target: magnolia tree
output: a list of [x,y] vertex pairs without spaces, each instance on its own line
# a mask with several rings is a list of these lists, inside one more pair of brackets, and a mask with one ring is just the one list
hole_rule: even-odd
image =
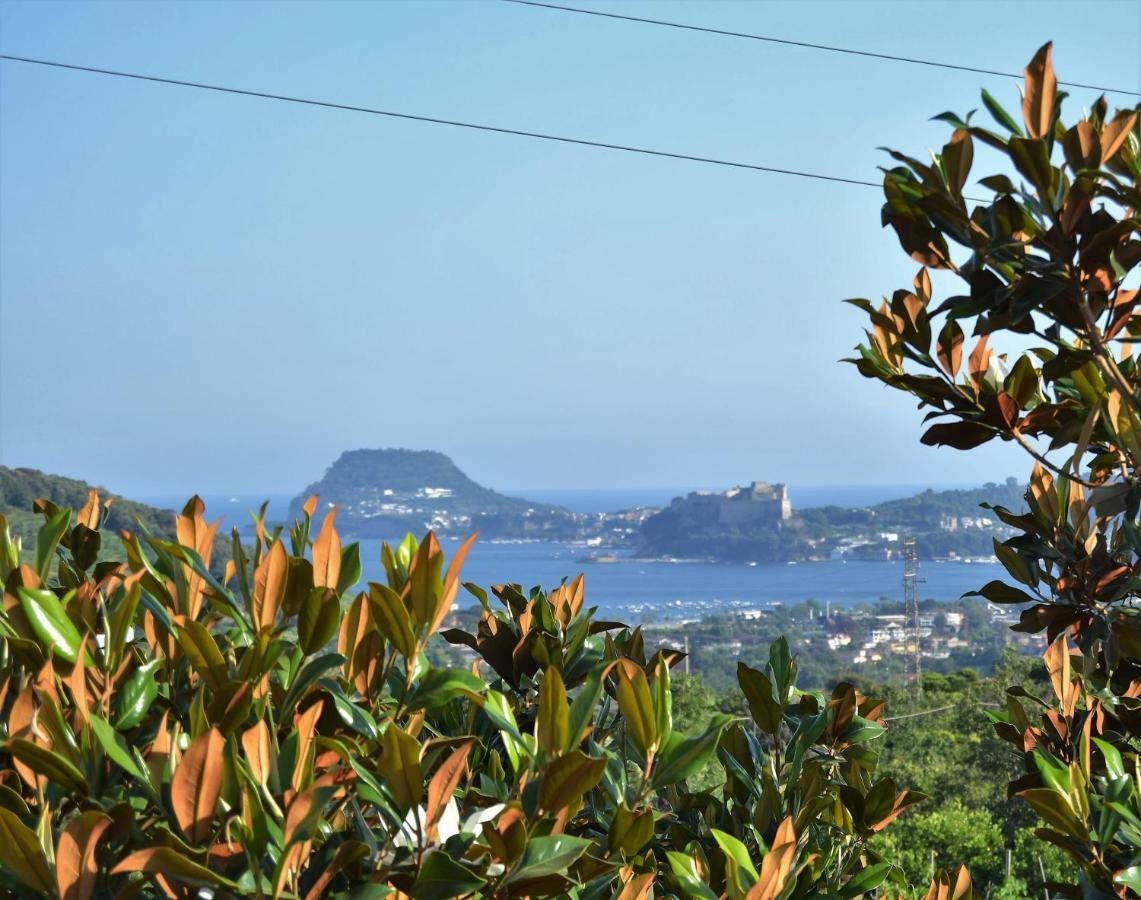
[[[788,645],[778,640],[762,665],[738,670],[749,717],[716,716],[698,733],[682,733],[673,722],[670,668],[682,654],[645,648],[640,630],[594,618],[580,577],[550,590],[462,585],[460,571],[470,540],[448,562],[433,534],[382,549],[383,579],[362,585],[359,547],[341,542],[331,511],[311,536],[315,497],[289,532],[258,519],[252,545],[235,540],[224,572],[210,566],[216,535],[195,498],[177,519],[176,541],[123,533],[126,563],[102,559],[106,506],[94,492],[78,513],[39,501],[44,520],[35,547],[23,552],[0,517],[0,738],[0,893],[24,897],[411,897],[742,898],[857,897],[899,882],[900,871],[870,848],[869,839],[920,798],[875,773],[883,707],[844,683],[827,695],[800,691]],[[447,626],[461,589],[481,605],[474,632]],[[462,649],[467,665],[431,666],[425,650],[441,638]],[[967,897],[970,881],[963,875],[933,884],[931,897]],[[709,792],[690,787],[689,778],[710,765],[720,768],[719,786]]]
[[[1010,579],[981,586],[978,593],[993,602],[1022,608],[1018,631],[1045,634],[1053,696],[1038,698],[1013,688],[994,726],[1025,760],[1025,774],[1009,787],[1041,817],[1036,836],[1065,850],[1079,865],[1079,883],[1050,885],[1049,889],[1074,897],[1122,896],[1141,889],[1141,772],[1137,765],[1141,730],[1141,623],[1135,601],[1141,588],[1141,475],[1141,378],[1132,350],[1141,337],[1136,266],[1141,259],[1138,112],[1130,109],[1111,113],[1104,96],[1077,120],[1065,120],[1048,43],[1025,69],[1020,122],[984,90],[981,101],[993,122],[983,126],[974,115],[941,114],[953,133],[930,163],[891,151],[898,166],[885,170],[882,221],[893,229],[903,249],[922,266],[911,285],[895,291],[877,307],[867,300],[852,300],[870,316],[867,340],[854,363],[862,374],[915,397],[927,412],[922,443],[969,450],[996,439],[1015,443],[1034,459],[1024,510],[993,510],[1017,534],[994,548]],[[981,143],[998,152],[999,170],[980,178],[971,172],[975,146]],[[931,270],[948,289],[935,296]]]

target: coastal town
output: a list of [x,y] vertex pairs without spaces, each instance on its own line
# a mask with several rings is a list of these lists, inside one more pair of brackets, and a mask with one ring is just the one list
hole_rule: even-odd
[[787,637],[808,682],[823,685],[841,677],[885,679],[906,674],[908,660],[918,655],[923,671],[948,672],[969,668],[988,673],[1007,646],[1022,654],[1040,653],[1044,647],[1041,636],[1011,631],[1020,616],[1018,607],[998,607],[978,597],[951,601],[921,600],[916,626],[910,623],[901,601],[884,598],[877,603],[846,607],[815,601],[720,613],[699,618],[659,621],[642,625],[647,647],[670,647],[687,651],[686,671],[701,675],[714,686],[731,684],[738,660],[753,665],[767,653],[770,642],[782,634]]

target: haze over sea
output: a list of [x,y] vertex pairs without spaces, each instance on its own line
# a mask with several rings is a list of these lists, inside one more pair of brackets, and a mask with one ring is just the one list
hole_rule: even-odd
[[[474,546],[464,567],[464,580],[483,586],[506,581],[552,588],[563,578],[586,572],[587,603],[630,623],[696,617],[712,612],[754,608],[813,599],[842,607],[889,597],[902,600],[902,564],[898,562],[857,562],[831,561],[751,566],[700,562],[630,562],[610,564],[582,563],[585,548],[556,542],[494,543],[483,541]],[[530,490],[509,492],[540,502],[558,504],[580,512],[609,511],[641,505],[661,506],[692,489],[651,488],[618,490]],[[835,485],[789,486],[794,509],[829,505],[859,507],[913,495],[927,486],[897,485]],[[949,601],[1005,574],[997,563],[921,563],[921,597]],[[269,518],[281,520],[287,515],[291,495],[204,495],[208,519],[223,517],[223,528],[249,525],[248,512],[269,499]],[[364,579],[383,580],[378,540],[360,542]],[[180,508],[186,497],[167,495],[139,499],[163,508]],[[459,544],[444,541],[445,554],[453,552]],[[966,487],[960,484],[942,484],[933,489]]]

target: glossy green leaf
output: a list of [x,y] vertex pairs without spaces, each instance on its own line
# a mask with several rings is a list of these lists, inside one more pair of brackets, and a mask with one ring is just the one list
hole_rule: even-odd
[[281,718],[286,720],[290,717],[297,704],[304,696],[307,690],[315,684],[325,672],[341,666],[346,659],[339,653],[327,653],[309,659],[291,680],[282,704]]
[[416,653],[416,640],[412,630],[410,616],[402,598],[386,585],[371,583],[369,587],[369,599],[370,607],[379,630],[406,660]]
[[467,695],[480,693],[486,689],[486,684],[478,677],[466,670],[459,669],[434,668],[429,669],[416,685],[406,704],[410,711],[421,709],[436,709]]
[[409,894],[414,900],[447,900],[472,894],[484,886],[485,880],[470,869],[454,860],[441,849],[428,854],[421,865]]
[[71,508],[62,508],[55,511],[40,529],[37,536],[36,547],[36,569],[42,582],[46,582],[49,576],[56,549],[67,530],[70,523],[72,512]]
[[702,875],[698,870],[695,861],[687,854],[670,850],[667,856],[672,871],[686,897],[697,898],[704,900],[718,900],[718,896],[704,882]]
[[16,759],[24,764],[38,774],[57,784],[85,795],[89,787],[87,778],[74,764],[57,752],[24,739],[11,739],[4,748]]
[[320,684],[333,700],[336,712],[343,722],[358,734],[370,739],[376,739],[379,734],[379,730],[373,717],[368,711],[349,699],[336,681],[329,679],[321,679]]
[[636,747],[645,756],[657,746],[660,737],[657,733],[654,707],[645,674],[640,667],[628,660],[623,660],[616,669],[617,675],[616,698],[629,734]]
[[145,770],[132,755],[125,739],[108,722],[98,715],[93,713],[90,718],[90,723],[92,731],[106,755],[117,765],[139,781],[149,784],[149,778]]
[[360,581],[362,574],[362,567],[360,559],[360,546],[358,542],[347,544],[342,550],[341,563],[336,591],[337,595],[343,595],[348,592]]
[[65,608],[66,597],[63,602],[50,590],[18,587],[17,596],[22,610],[45,650],[50,647],[59,658],[73,664],[77,661],[81,635],[66,613]]
[[314,653],[326,646],[334,637],[340,622],[341,611],[338,599],[335,593],[324,588],[315,588],[302,604],[297,621],[297,632],[299,645],[307,653]]
[[600,665],[592,669],[571,702],[568,717],[568,742],[565,749],[571,749],[578,746],[585,731],[592,722],[603,687],[603,677],[609,666]]
[[227,664],[213,635],[201,622],[182,616],[175,620],[175,635],[180,647],[194,668],[212,689],[219,689],[229,681],[229,672]]
[[727,862],[726,869],[739,893],[746,893],[757,880],[758,872],[751,858],[747,847],[741,840],[719,829],[713,828],[711,832],[715,840],[725,855]]
[[574,750],[551,763],[543,774],[539,794],[539,801],[542,808],[555,812],[567,807],[574,809],[583,795],[594,788],[600,781],[608,761],[603,758],[593,758],[578,750]]
[[659,788],[680,782],[696,773],[713,757],[723,730],[733,717],[719,713],[714,715],[705,731],[697,736],[687,737],[677,732],[673,733],[662,748],[654,767],[651,780],[654,787]]
[[783,709],[781,704],[776,700],[772,683],[765,673],[751,668],[743,662],[737,662],[737,679],[746,700],[755,723],[766,734],[775,735],[779,729],[783,720]]
[[158,694],[158,686],[153,673],[161,664],[162,659],[155,659],[138,667],[125,684],[119,699],[116,727],[121,730],[128,730],[140,724]]
[[0,806],[0,860],[26,888],[54,896],[56,882],[50,865],[35,832],[22,823],[14,812]]
[[530,839],[519,862],[511,871],[506,880],[510,884],[563,873],[588,850],[592,842],[585,838],[566,835],[550,835]]
[[840,896],[847,898],[859,897],[874,891],[880,887],[897,867],[889,862],[878,862],[861,869],[841,887]]

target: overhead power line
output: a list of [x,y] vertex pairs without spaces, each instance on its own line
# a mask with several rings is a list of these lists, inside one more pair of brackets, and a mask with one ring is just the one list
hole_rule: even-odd
[[562,143],[645,155],[817,180],[878,188],[882,188],[882,183],[871,181],[668,151],[475,123],[322,100],[292,96],[157,76],[5,54],[0,54],[1,60],[183,87],[311,106],[382,116],[392,118]]
[[[504,0],[520,5],[637,23],[668,27],[691,31],[809,49],[973,73],[1021,79],[1021,74],[856,49],[814,43],[751,33],[720,29],[672,21],[653,19],[588,8],[574,7],[534,0]],[[1141,92],[1073,82],[1058,81],[1059,85],[1070,87],[1141,97]]]
[[941,707],[895,716],[882,718],[882,721],[888,722],[929,715],[948,711],[954,709],[954,705],[949,705]]

